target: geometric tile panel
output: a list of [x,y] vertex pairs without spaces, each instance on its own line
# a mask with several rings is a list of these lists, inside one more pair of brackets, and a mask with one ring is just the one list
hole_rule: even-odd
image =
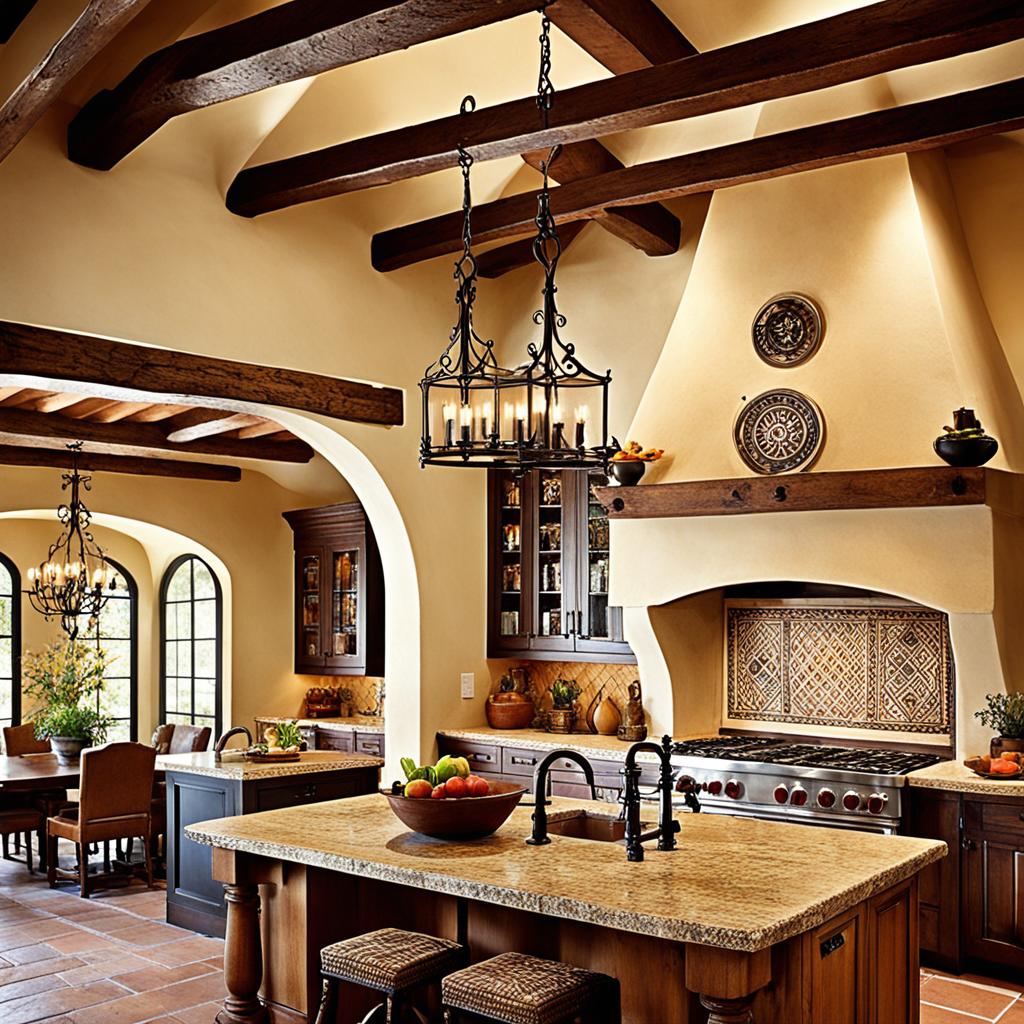
[[936,734],[951,733],[954,675],[946,614],[937,611],[902,607],[787,607],[727,607],[727,716],[732,719]]

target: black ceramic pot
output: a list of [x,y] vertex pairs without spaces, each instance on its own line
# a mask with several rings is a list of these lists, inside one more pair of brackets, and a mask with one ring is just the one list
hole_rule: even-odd
[[644,475],[646,463],[640,460],[629,460],[625,461],[613,461],[609,463],[609,472],[620,486],[636,486]]
[[987,435],[963,437],[953,437],[943,435],[935,439],[933,446],[936,453],[948,464],[955,467],[976,467],[987,463],[998,451],[998,440]]

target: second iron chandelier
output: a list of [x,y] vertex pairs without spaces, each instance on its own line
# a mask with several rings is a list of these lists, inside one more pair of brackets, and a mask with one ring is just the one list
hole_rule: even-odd
[[[421,383],[422,403],[421,465],[504,466],[527,470],[531,468],[605,469],[616,448],[609,445],[608,420],[610,370],[602,375],[589,370],[578,358],[575,345],[560,338],[567,319],[557,308],[555,276],[562,246],[550,204],[549,169],[561,149],[556,145],[542,164],[543,184],[538,197],[533,255],[544,271],[543,304],[531,317],[541,331],[540,340],[528,343],[526,360],[512,369],[498,365],[493,341],[480,339],[473,326],[473,308],[476,296],[477,264],[472,252],[470,171],[474,158],[460,146],[459,161],[463,177],[463,248],[454,268],[459,315],[443,354],[427,369]],[[542,9],[537,102],[545,131],[555,92],[551,80],[550,22]],[[464,99],[461,110],[464,115],[476,107],[472,97]]]

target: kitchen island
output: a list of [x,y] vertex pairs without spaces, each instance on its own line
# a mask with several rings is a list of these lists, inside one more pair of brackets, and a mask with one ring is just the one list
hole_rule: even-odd
[[376,789],[383,760],[362,754],[323,752],[302,753],[297,761],[281,763],[258,763],[236,759],[219,761],[213,751],[158,756],[156,767],[166,773],[167,801],[166,845],[167,869],[167,922],[208,934],[224,935],[226,913],[222,887],[211,879],[211,851],[185,836],[186,826],[214,817],[229,817],[371,793]]
[[[679,849],[667,853],[649,849],[642,863],[627,863],[623,845],[554,834],[550,846],[527,846],[532,810],[521,806],[494,836],[467,842],[444,842],[411,833],[395,818],[383,796],[372,796],[198,824],[186,830],[194,841],[213,847],[213,874],[226,888],[229,910],[225,974],[228,993],[220,1024],[255,1024],[268,1020],[263,1000],[315,1017],[320,949],[332,942],[380,927],[396,926],[461,940],[475,962],[511,949],[557,959],[616,976],[621,981],[623,1020],[629,1024],[697,1024],[710,1009],[712,1022],[786,1022],[790,1024],[894,1024],[918,1021],[917,873],[947,852],[942,842],[680,812]],[[609,813],[607,805],[555,798],[548,818]],[[372,1006],[373,994],[347,986],[342,996],[350,1019]]]

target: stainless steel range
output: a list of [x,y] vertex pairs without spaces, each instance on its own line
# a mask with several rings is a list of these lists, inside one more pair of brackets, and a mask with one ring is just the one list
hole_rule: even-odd
[[691,783],[698,792],[703,811],[888,833],[897,832],[902,814],[902,793],[907,773],[940,761],[938,756],[909,752],[796,743],[768,737],[721,736],[715,738],[674,743],[672,756],[677,790],[682,791]]

